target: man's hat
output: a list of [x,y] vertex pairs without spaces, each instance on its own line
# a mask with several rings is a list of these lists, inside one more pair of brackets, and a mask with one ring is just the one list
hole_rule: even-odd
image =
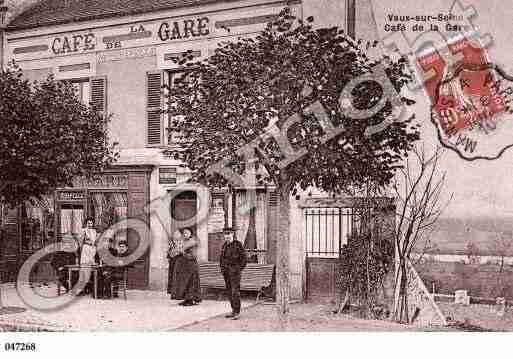
[[235,230],[231,227],[226,227],[223,229],[223,233],[235,233]]

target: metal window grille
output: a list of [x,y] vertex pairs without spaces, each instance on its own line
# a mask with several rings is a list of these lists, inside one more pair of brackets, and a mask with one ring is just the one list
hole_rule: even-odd
[[357,226],[357,217],[352,208],[305,208],[304,212],[305,218],[305,227],[304,231],[305,235],[306,253],[308,257],[314,257],[335,258],[339,256],[340,248],[348,242],[348,237]]

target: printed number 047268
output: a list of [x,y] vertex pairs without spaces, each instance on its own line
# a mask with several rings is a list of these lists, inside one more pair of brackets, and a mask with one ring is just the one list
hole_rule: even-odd
[[7,342],[4,346],[5,351],[35,351],[36,349],[36,344],[34,343],[12,343]]

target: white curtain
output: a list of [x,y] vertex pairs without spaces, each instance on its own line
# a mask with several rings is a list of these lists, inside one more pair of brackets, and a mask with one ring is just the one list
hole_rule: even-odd
[[72,233],[73,214],[73,210],[71,209],[62,209],[61,212],[61,222],[60,220],[61,227],[61,231],[60,231],[62,234],[67,233]]
[[84,213],[83,209],[61,209],[61,234],[70,233],[80,233],[83,226],[84,217]]
[[[109,199],[110,204],[114,207],[114,217],[115,215],[114,222],[118,222],[127,218],[127,193],[123,193],[112,193]],[[125,230],[117,233],[116,237],[116,241],[126,240],[126,227]]]
[[84,210],[82,209],[73,209],[73,228],[72,226],[73,233],[80,233],[83,227],[84,217]]
[[267,246],[267,240],[266,236],[267,230],[267,220],[266,222],[267,215],[266,196],[265,192],[261,192],[257,194],[257,207],[255,213],[255,225],[256,229],[257,249],[260,250],[266,250]]
[[247,205],[247,191],[238,191],[235,193],[236,205],[236,211],[235,215],[236,219],[236,238],[243,244],[244,244],[248,230],[249,226],[250,216],[250,210]]
[[101,225],[103,221],[104,217],[104,213],[107,209],[107,199],[104,193],[97,192],[91,194],[94,209],[95,219],[95,224],[97,225]]

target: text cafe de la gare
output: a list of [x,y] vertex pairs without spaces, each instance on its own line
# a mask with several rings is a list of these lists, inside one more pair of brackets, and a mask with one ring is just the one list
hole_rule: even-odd
[[[211,33],[209,29],[210,19],[207,17],[200,17],[202,18],[180,20],[176,21],[163,21],[158,27],[157,34],[159,41],[184,40],[207,36]],[[88,51],[98,50],[97,45],[96,36],[94,32],[76,34],[59,36],[54,38],[51,45],[52,52],[57,55],[62,54],[78,53]],[[137,34],[147,34],[149,33],[144,25],[129,26],[129,35],[133,33],[135,38]],[[104,41],[106,49],[117,48],[121,48],[122,44],[120,40],[114,40],[112,41]]]

